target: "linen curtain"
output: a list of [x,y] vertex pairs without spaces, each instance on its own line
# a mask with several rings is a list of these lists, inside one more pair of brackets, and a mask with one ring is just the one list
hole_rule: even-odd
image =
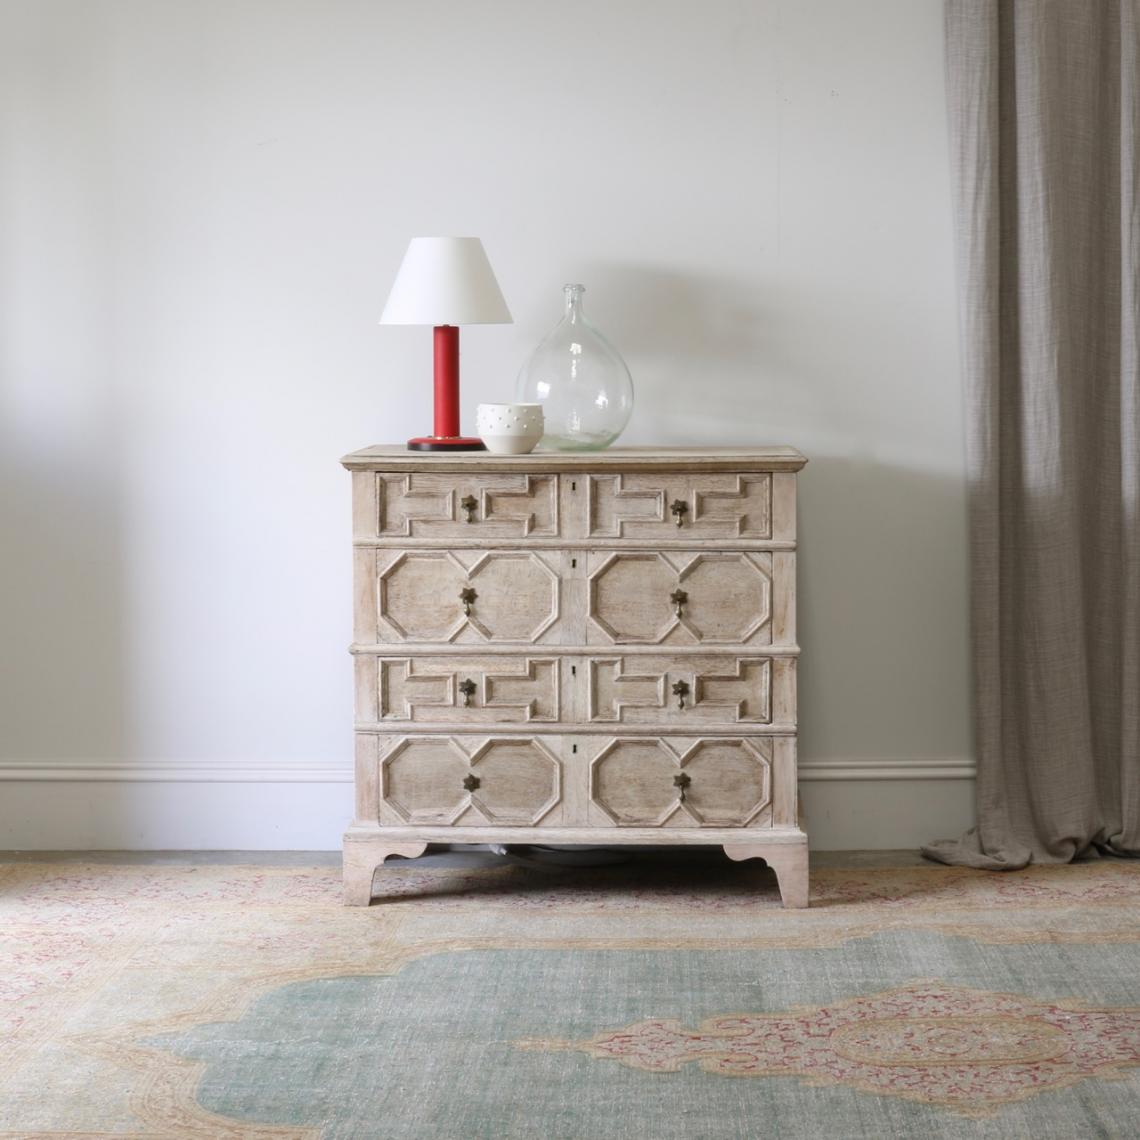
[[1140,225],[1136,131],[1140,108],[1140,0],[946,0],[946,60],[967,417],[978,823],[965,837],[930,844],[923,853],[944,862],[999,869],[1067,860],[1093,853],[1140,854],[1140,327]]

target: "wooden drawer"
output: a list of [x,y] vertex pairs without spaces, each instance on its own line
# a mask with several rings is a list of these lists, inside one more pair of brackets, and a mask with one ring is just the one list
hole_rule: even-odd
[[761,551],[595,551],[589,555],[587,579],[587,644],[694,645],[758,645],[794,642],[794,553]]
[[497,725],[512,726],[575,723],[618,726],[651,726],[682,732],[701,727],[795,727],[795,658],[746,654],[670,654],[616,653],[603,656],[566,658],[537,652],[520,654],[408,655],[361,653],[355,658],[357,726],[366,731],[390,725],[446,726],[461,730]]
[[565,556],[561,551],[473,550],[393,550],[359,547],[356,552],[357,564],[356,581],[365,594],[358,602],[356,640],[364,644],[393,643],[466,644],[496,642],[526,644],[563,642],[562,596]]
[[375,787],[376,803],[359,805],[374,813],[379,823],[391,825],[426,824],[465,826],[523,826],[564,824],[562,739],[558,737],[518,736],[401,735],[358,739],[358,792]]
[[504,827],[663,828],[793,826],[796,818],[795,742],[792,736],[528,735],[359,733],[357,739],[357,816],[388,826]]
[[[765,541],[773,538],[790,539],[792,534],[779,532],[794,528],[794,497],[787,503],[774,503],[774,486],[783,497],[794,496],[794,477],[783,479],[769,472],[744,473],[610,473],[588,474],[581,482],[585,490],[585,538],[623,539],[644,543],[705,540]],[[777,506],[781,517],[773,519]]]
[[585,682],[585,720],[594,725],[668,725],[672,731],[683,732],[693,727],[744,725],[795,727],[795,658],[736,654],[616,654],[586,658],[580,672]]
[[504,723],[519,724],[559,722],[563,715],[563,667],[561,657],[541,654],[438,656],[394,656],[369,654],[356,656],[356,717],[364,725],[391,723],[447,725],[470,728]]
[[620,736],[605,738],[584,738],[576,742],[587,766],[587,825],[593,827],[740,827],[763,828],[795,821],[795,745],[792,737],[692,737]]
[[534,538],[557,538],[561,534],[558,474],[456,472],[452,473],[413,472],[405,473],[362,471],[354,473],[354,531],[356,540],[468,540],[476,543],[493,539],[523,541]]

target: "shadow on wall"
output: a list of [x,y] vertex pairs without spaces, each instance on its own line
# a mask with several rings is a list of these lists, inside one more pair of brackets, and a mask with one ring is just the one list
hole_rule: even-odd
[[755,282],[671,272],[649,267],[601,263],[585,267],[582,278],[600,282],[592,292],[606,323],[620,329],[623,349],[633,355],[653,354],[682,360],[731,361],[756,357],[763,344],[771,339],[772,304]]
[[803,653],[800,669],[801,753],[806,758],[849,758],[967,757],[973,755],[969,638],[968,559],[965,490],[961,480],[862,460],[813,455],[800,480],[799,640]]
[[[599,282],[585,311],[619,346],[633,371],[637,402],[628,442],[673,443],[791,442],[810,456],[800,484],[800,608],[802,753],[805,758],[967,757],[973,754],[968,623],[968,559],[964,476],[944,469],[961,461],[956,424],[931,423],[930,393],[909,379],[913,362],[930,358],[919,332],[873,292],[850,293],[815,282],[808,294],[781,286],[777,296],[751,281],[664,272],[654,267],[596,263],[581,267],[581,280]],[[905,437],[910,427],[920,437],[944,441],[947,429],[956,432],[927,470],[850,453],[874,449],[920,451],[922,444]],[[894,346],[896,355],[885,365],[875,346]],[[944,402],[957,407],[956,383]],[[833,343],[821,343],[821,328]]]
[[[769,288],[751,279],[673,272],[655,267],[597,262],[577,267],[577,277],[587,284],[585,314],[614,342],[629,364],[635,384],[636,408],[627,439],[630,443],[671,441],[725,443],[791,438],[796,424],[825,423],[836,417],[836,384],[849,384],[849,376],[835,377],[810,340],[805,342],[799,330],[805,321],[823,328],[826,306],[818,288],[799,296],[785,283]],[[808,378],[807,367],[824,374]]]
[[9,404],[0,432],[0,546],[4,551],[0,622],[0,759],[12,761],[121,760],[124,754],[124,568],[115,472],[109,468],[108,453],[115,450],[106,436],[80,443],[44,431],[17,433],[18,420]]
[[675,273],[647,266],[595,263],[579,267],[578,278],[586,284],[585,314],[612,341],[628,362],[634,379],[636,406],[628,437],[628,442],[662,442],[686,429],[688,442],[697,436],[724,443],[724,426],[738,421],[739,409],[732,384],[708,382],[718,374],[738,375],[740,360],[761,360],[765,341],[770,337],[771,302],[753,282]]
[[[107,32],[107,13],[72,5],[67,16],[26,6],[4,21],[6,118],[3,135],[7,171],[0,225],[0,764],[121,760],[125,750],[124,554],[118,428],[111,400],[110,340],[115,323],[116,266],[108,259],[110,154],[114,152],[103,92],[110,88],[92,46]],[[21,822],[46,833],[52,822],[35,819]]]

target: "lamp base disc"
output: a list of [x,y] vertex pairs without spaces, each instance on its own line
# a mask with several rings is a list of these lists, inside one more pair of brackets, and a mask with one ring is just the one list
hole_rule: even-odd
[[439,437],[418,437],[409,440],[407,444],[408,451],[483,451],[487,449],[481,439],[474,437]]

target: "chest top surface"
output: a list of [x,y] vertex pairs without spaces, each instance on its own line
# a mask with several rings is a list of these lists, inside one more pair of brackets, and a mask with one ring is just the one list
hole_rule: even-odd
[[408,451],[404,445],[373,445],[342,457],[341,464],[351,470],[420,471],[454,472],[463,471],[522,471],[539,473],[590,470],[655,471],[799,471],[808,461],[796,448],[780,445],[757,447],[734,446],[716,447],[697,446],[675,447],[622,447],[590,452],[537,451],[523,455],[498,455],[487,452],[439,453]]

